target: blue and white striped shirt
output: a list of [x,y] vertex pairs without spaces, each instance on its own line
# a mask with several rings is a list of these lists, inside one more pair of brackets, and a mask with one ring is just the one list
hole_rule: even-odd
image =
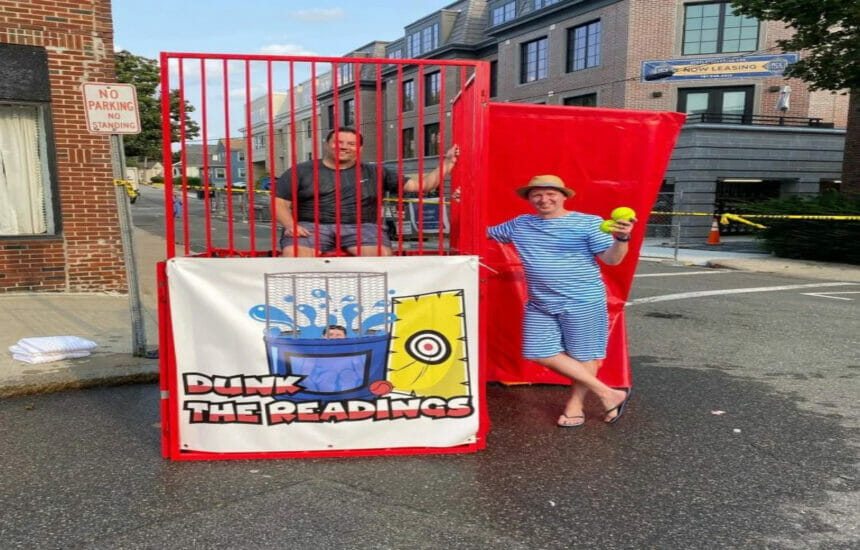
[[585,302],[605,300],[605,290],[595,255],[608,249],[613,243],[613,236],[599,230],[602,218],[592,215],[572,212],[562,217],[544,219],[532,214],[522,215],[507,222],[487,228],[487,237],[502,243],[514,243],[522,262],[527,283],[530,302],[549,314],[559,313],[570,307],[570,300]]

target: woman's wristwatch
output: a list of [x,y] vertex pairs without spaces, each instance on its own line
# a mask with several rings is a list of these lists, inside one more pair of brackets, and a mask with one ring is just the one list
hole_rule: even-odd
[[630,239],[629,235],[627,238],[620,238],[616,236],[615,239],[616,240],[620,242],[628,242]]

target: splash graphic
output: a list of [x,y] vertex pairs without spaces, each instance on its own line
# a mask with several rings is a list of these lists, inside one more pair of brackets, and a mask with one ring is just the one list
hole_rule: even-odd
[[[356,302],[356,296],[348,295],[339,300],[343,305],[341,309],[330,308],[326,320],[326,302],[294,304],[295,300],[294,296],[283,296],[284,308],[273,305],[257,304],[249,309],[248,314],[251,319],[263,323],[269,322],[271,334],[275,334],[274,326],[281,332],[290,333],[301,338],[322,338],[324,329],[329,325],[341,325],[347,328],[347,336],[351,338],[358,337],[362,335],[379,333],[385,330],[386,325],[393,323],[397,319],[394,313],[385,313],[386,301],[378,300],[369,311]],[[314,289],[311,293],[313,298],[325,300],[330,298],[324,289]],[[288,312],[297,311],[296,320]],[[389,290],[389,294],[395,294],[395,290]]]

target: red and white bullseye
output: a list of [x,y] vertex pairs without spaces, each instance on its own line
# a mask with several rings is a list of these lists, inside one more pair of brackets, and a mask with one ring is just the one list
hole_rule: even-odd
[[440,333],[432,330],[423,330],[415,333],[408,338],[405,345],[405,349],[410,356],[419,361],[429,364],[439,364],[444,362],[450,357],[451,351],[451,347],[450,343],[446,337]]

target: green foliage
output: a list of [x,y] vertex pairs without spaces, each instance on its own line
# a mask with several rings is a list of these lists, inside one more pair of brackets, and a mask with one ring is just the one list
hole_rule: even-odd
[[[126,157],[137,157],[162,158],[162,134],[160,80],[160,71],[157,60],[134,55],[124,50],[116,54],[116,75],[119,82],[133,84],[136,88],[141,124],[141,133],[124,136],[124,146]],[[171,116],[171,144],[180,140],[180,103],[177,89],[170,92]],[[185,122],[185,139],[193,139],[199,135],[199,126],[187,115],[196,109],[186,101],[183,115]]]
[[151,177],[150,180],[151,183],[164,183],[164,177],[162,176],[157,175]]
[[795,34],[789,39],[777,40],[777,44],[784,51],[803,51],[802,58],[799,62],[789,65],[785,73],[787,77],[799,78],[807,82],[811,88],[827,90],[860,89],[860,3],[855,0],[734,0],[731,5],[737,13],[763,20],[782,21],[795,30]]
[[[780,257],[856,264],[860,264],[860,249],[857,245],[860,240],[860,221],[820,220],[764,219],[751,218],[751,220],[768,227],[757,235],[763,239],[765,248]],[[805,198],[795,197],[745,204],[742,208],[742,212],[753,214],[830,216],[860,216],[860,199],[844,197],[836,193],[827,193],[814,198]]]
[[[202,186],[202,181],[200,177],[192,176],[186,178],[186,186]],[[181,178],[174,178],[174,186],[181,182]]]

